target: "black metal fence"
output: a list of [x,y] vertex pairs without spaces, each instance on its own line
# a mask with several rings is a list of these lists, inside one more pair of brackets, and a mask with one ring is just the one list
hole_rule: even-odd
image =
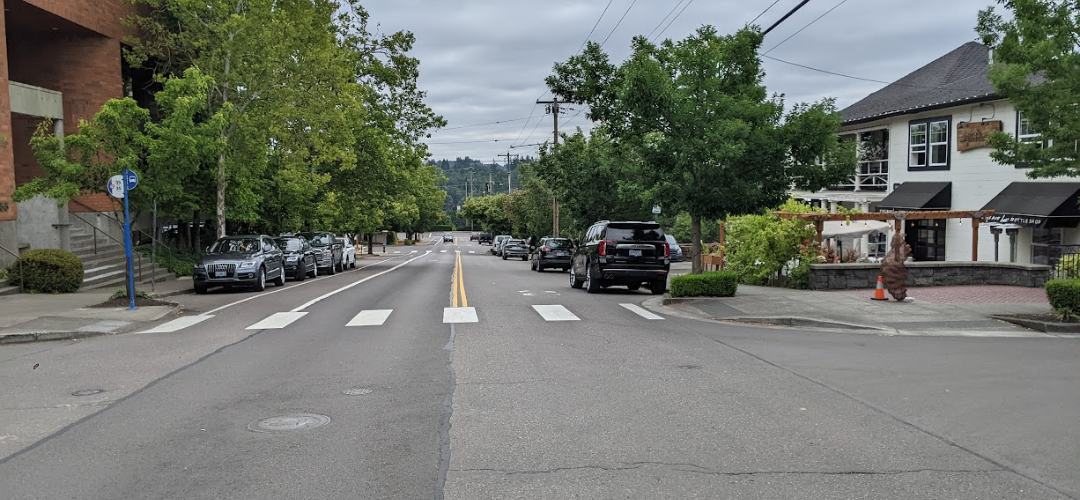
[[1075,279],[1080,278],[1080,245],[1047,245],[1034,247],[1033,263],[1040,264],[1044,263],[1052,267],[1051,273],[1053,278],[1060,279]]

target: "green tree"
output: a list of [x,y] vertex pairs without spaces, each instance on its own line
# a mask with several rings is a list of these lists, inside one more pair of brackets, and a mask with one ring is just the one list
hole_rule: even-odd
[[1032,168],[1028,173],[1028,177],[1080,176],[1080,158],[1077,154],[1077,145],[1080,139],[1080,85],[1080,10],[1074,0],[998,0],[1010,16],[1006,19],[992,7],[979,12],[977,30],[985,44],[993,48],[993,60],[989,77],[999,95],[1010,99],[1035,131],[1042,134],[1039,140],[1026,142],[1004,132],[992,133],[987,142],[996,149],[990,155],[997,162],[1010,165],[1025,165]]
[[[856,169],[853,146],[840,144],[835,135],[841,121],[832,100],[793,106],[785,118],[781,96],[767,97],[758,51],[763,37],[756,27],[747,27],[730,36],[719,36],[714,28],[706,26],[684,40],[653,45],[644,36],[633,39],[631,56],[619,66],[612,64],[599,45],[590,42],[582,53],[554,66],[554,73],[545,80],[554,94],[568,101],[590,105],[589,118],[604,124],[617,148],[632,151],[638,161],[630,163],[630,179],[645,202],[661,204],[668,210],[690,213],[695,256],[700,254],[701,220],[755,212],[782,203],[792,185],[814,190],[848,179]],[[702,272],[700,261],[693,260],[694,273]]]

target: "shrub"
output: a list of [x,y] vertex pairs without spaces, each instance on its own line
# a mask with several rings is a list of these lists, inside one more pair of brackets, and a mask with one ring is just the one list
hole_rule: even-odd
[[1064,319],[1072,319],[1080,314],[1080,279],[1055,279],[1047,282],[1045,286],[1046,291],[1051,307]]
[[690,274],[671,277],[670,293],[672,297],[710,296],[727,297],[734,296],[737,290],[738,282],[738,275],[730,271],[717,271],[698,274]]
[[1080,278],[1080,255],[1063,255],[1060,260],[1055,266],[1055,276],[1065,279],[1071,279]]
[[3,268],[0,268],[0,283],[2,283],[7,280],[8,276],[8,270]]
[[[48,249],[26,251],[18,261],[11,266],[8,271],[11,286],[24,286],[27,291],[37,293],[71,293],[77,291],[83,282],[84,275],[82,262],[74,254],[62,250]],[[22,274],[18,271],[22,266]],[[26,283],[21,283],[24,278]]]
[[809,289],[810,285],[810,269],[809,262],[803,261],[798,265],[796,266],[789,271],[789,278],[788,287],[795,289]]
[[[118,289],[110,296],[109,300],[123,299],[127,298],[127,293],[126,289]],[[144,290],[136,289],[135,293],[135,297],[139,299],[154,299],[149,293]]]
[[[200,259],[198,255],[191,253],[184,253],[165,248],[159,247],[156,256],[156,263],[178,277],[191,276],[193,273],[194,265],[199,263]],[[152,255],[150,246],[138,246],[135,250],[148,259]]]
[[414,241],[411,239],[406,239],[403,241],[403,245],[408,246],[414,245]]

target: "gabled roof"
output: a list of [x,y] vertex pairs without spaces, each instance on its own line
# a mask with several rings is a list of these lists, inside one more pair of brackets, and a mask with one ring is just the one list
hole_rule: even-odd
[[996,99],[995,89],[989,79],[989,47],[975,42],[969,42],[842,110],[842,125],[850,125],[888,117],[972,102]]

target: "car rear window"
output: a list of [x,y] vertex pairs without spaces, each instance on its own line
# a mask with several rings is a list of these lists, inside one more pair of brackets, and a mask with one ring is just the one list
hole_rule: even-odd
[[302,245],[301,240],[297,239],[277,239],[276,241],[279,246],[287,251],[292,252],[296,252],[302,250]]
[[572,246],[569,240],[565,239],[556,239],[552,240],[548,240],[543,244],[551,248],[556,248],[560,249],[564,248],[568,248]]
[[664,241],[664,232],[658,227],[642,226],[644,227],[615,227],[609,226],[606,230],[605,239],[624,241]]

